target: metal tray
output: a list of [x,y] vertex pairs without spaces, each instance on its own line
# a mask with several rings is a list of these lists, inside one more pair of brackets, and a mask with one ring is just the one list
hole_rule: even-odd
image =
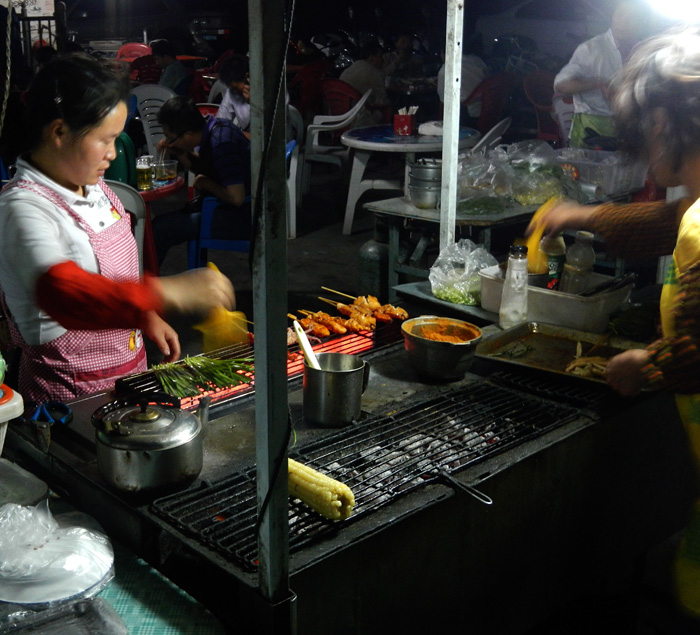
[[582,355],[587,356],[589,351],[594,347],[593,355],[608,358],[627,350],[644,347],[644,344],[606,334],[590,333],[542,323],[530,322],[504,331],[481,341],[477,346],[476,355],[483,359],[552,372],[574,378],[601,383],[605,383],[603,378],[583,377],[565,372],[565,368],[575,358],[578,342],[582,343]]

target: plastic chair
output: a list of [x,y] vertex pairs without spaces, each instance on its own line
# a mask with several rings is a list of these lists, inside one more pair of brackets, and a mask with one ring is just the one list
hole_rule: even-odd
[[310,180],[310,169],[308,163],[313,162],[331,163],[338,166],[343,171],[347,163],[349,148],[340,144],[334,145],[322,145],[319,140],[321,134],[347,130],[359,115],[372,91],[368,90],[353,107],[343,114],[339,115],[317,115],[306,130],[303,156],[302,161],[302,171],[301,180],[303,194],[308,191]]
[[217,80],[213,85],[208,95],[207,103],[212,103],[219,104],[222,100],[225,94],[227,89],[225,85],[221,80]]
[[161,67],[157,64],[154,56],[150,54],[135,58],[130,65],[130,78],[133,83],[137,85],[142,84],[158,84],[162,71]]
[[139,57],[153,54],[150,46],[144,43],[135,42],[124,43],[118,50],[117,55],[117,60],[128,60],[130,61]]
[[322,100],[321,83],[328,73],[329,67],[329,61],[325,58],[308,63],[297,72],[288,84],[288,89],[291,104],[298,109],[305,121],[311,121],[314,116],[321,113],[322,107]]
[[[326,114],[336,116],[343,115],[353,108],[362,98],[362,94],[352,86],[343,80],[331,78],[326,78],[321,83],[321,87],[326,110]],[[364,108],[369,111],[377,111],[381,112],[383,123],[388,123],[388,108],[385,106],[373,106],[365,102]],[[339,130],[333,133],[333,140],[337,143],[344,130]],[[348,128],[352,127],[348,124]]]
[[132,140],[126,132],[122,132],[115,140],[115,147],[117,155],[105,173],[105,179],[125,183],[135,188],[136,186],[136,156],[134,144]]
[[137,243],[139,256],[139,266],[140,274],[143,275],[144,251],[144,240],[146,224],[148,219],[146,205],[143,199],[136,188],[130,185],[117,180],[105,179],[107,186],[116,194],[126,211],[130,212],[133,216],[132,230]]
[[503,119],[506,101],[511,92],[518,85],[518,76],[512,73],[502,72],[486,78],[481,82],[465,102],[467,105],[481,99],[481,112],[476,127],[483,136]]
[[289,105],[287,109],[290,131],[295,144],[290,153],[288,143],[287,148],[288,174],[287,179],[288,209],[287,223],[288,233],[288,238],[296,238],[296,210],[301,201],[301,170],[299,169],[300,157],[304,142],[304,135],[305,131],[302,117],[299,111],[293,106]]
[[220,104],[212,103],[196,103],[197,107],[203,116],[211,115],[216,117],[219,109]]
[[511,125],[512,121],[512,117],[507,117],[494,126],[491,130],[481,137],[475,146],[471,149],[471,153],[475,154],[481,151],[487,151],[497,146],[499,143],[503,135]]
[[553,116],[553,104],[554,90],[553,86],[555,74],[544,70],[536,70],[526,75],[523,81],[523,87],[526,97],[534,107],[537,121],[537,138],[557,145],[562,145],[562,140],[559,127]]
[[156,84],[144,84],[133,88],[132,92],[137,98],[139,116],[144,132],[148,149],[148,154],[157,155],[157,145],[160,140],[164,138],[162,127],[158,120],[158,113],[162,104],[177,94],[169,88]]
[[[221,203],[218,199],[212,196],[208,196],[203,199],[201,209],[199,235],[197,239],[188,241],[188,269],[206,266],[208,249],[213,249],[246,253],[250,252],[250,240],[219,239],[212,235],[212,229],[213,213]],[[246,201],[250,201],[250,197],[246,197]]]

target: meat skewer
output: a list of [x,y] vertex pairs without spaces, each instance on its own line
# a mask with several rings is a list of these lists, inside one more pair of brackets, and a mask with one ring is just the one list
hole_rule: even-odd
[[343,325],[340,319],[332,316],[327,313],[319,311],[319,312],[313,312],[304,310],[300,310],[299,312],[314,321],[327,327],[332,333],[339,334],[343,334],[347,333],[347,327]]

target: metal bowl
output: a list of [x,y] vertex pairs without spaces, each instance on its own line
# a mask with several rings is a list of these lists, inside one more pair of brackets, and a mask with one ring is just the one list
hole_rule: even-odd
[[440,381],[450,381],[462,378],[471,365],[476,351],[476,347],[482,336],[481,330],[473,324],[460,320],[435,316],[422,316],[404,321],[401,326],[405,346],[411,366],[423,378]]
[[414,206],[420,209],[434,209],[439,206],[440,200],[441,189],[439,186],[433,187],[417,187],[409,184],[409,191],[410,199]]

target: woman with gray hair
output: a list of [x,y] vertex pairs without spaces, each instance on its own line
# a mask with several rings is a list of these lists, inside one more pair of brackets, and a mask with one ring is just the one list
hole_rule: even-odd
[[[645,348],[623,352],[609,360],[606,372],[606,381],[623,396],[637,395],[643,388],[662,389],[674,392],[679,413],[688,435],[696,460],[700,465],[700,27],[674,30],[648,40],[640,45],[614,82],[613,105],[617,129],[624,148],[634,157],[648,161],[651,174],[660,186],[684,186],[688,198],[671,204],[663,202],[582,206],[567,202],[560,203],[540,219],[547,235],[555,235],[564,229],[587,229],[603,237],[609,250],[633,261],[674,254],[664,282],[660,303],[663,336]],[[700,618],[700,500],[694,508],[687,533],[676,560],[676,575],[680,603],[695,617]]]

